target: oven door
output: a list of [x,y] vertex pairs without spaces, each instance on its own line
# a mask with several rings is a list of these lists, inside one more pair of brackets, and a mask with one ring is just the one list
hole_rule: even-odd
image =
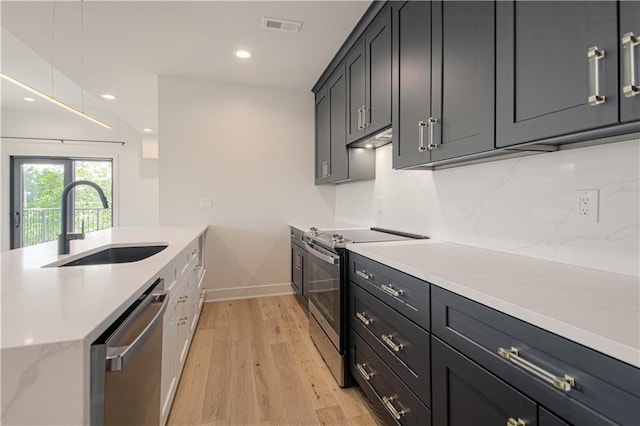
[[341,256],[310,243],[305,242],[309,254],[308,259],[309,309],[313,316],[335,347],[337,351],[341,353],[340,332],[342,326],[341,309]]

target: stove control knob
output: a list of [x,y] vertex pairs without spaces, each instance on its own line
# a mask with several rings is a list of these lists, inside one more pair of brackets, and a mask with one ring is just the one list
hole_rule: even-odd
[[316,227],[311,227],[310,230],[311,235],[318,235],[318,228]]
[[333,234],[333,241],[336,242],[344,242],[344,238],[343,235],[339,234]]

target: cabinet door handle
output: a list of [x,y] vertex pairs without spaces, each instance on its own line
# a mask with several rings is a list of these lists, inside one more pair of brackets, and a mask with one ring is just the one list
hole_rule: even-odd
[[509,361],[542,380],[552,385],[556,388],[566,392],[570,391],[572,387],[575,387],[575,378],[565,374],[564,377],[558,377],[543,369],[520,357],[518,348],[511,347],[510,349],[499,348],[498,353],[500,356]]
[[640,44],[640,36],[635,36],[633,32],[630,32],[623,35],[621,40],[622,44],[623,64],[623,93],[625,97],[631,97],[640,94],[640,87],[636,81],[635,47]]
[[381,284],[381,289],[387,293],[395,297],[396,297],[400,296],[404,294],[404,291],[395,289],[391,284]]
[[362,126],[362,109],[361,107],[357,109],[358,113],[358,128],[360,131],[363,127]]
[[301,257],[300,253],[296,253],[296,264],[295,266],[296,270],[301,270]]
[[434,143],[434,126],[439,122],[437,118],[433,117],[429,117],[428,123],[429,129],[429,138],[427,148],[430,151],[435,149],[438,147],[438,143]]
[[400,420],[407,413],[403,410],[398,410],[394,407],[393,402],[396,399],[390,396],[391,397],[383,397],[383,402],[385,406],[385,407],[388,411],[396,420]]
[[520,418],[515,419],[513,418],[509,418],[507,422],[507,426],[526,426],[526,422]]
[[394,336],[390,335],[382,335],[381,337],[384,342],[395,352],[398,352],[404,349],[404,345],[402,344],[397,344],[392,340]]
[[363,105],[362,108],[362,117],[363,115],[362,122],[362,129],[366,129],[368,126],[366,115],[368,108],[366,105]]
[[369,280],[373,278],[373,274],[368,273],[364,270],[357,270],[356,268],[355,274],[362,278],[366,280]]
[[419,149],[418,147],[419,152],[423,152],[427,149],[424,144],[424,128],[427,124],[426,122],[422,121],[418,121],[418,135]]
[[589,64],[589,94],[588,101],[589,105],[594,106],[604,103],[606,101],[606,97],[600,93],[600,59],[605,58],[605,51],[595,46],[588,48],[587,56]]
[[357,311],[356,316],[363,324],[367,326],[373,323],[373,319],[368,318],[365,316],[365,312],[358,312]]
[[359,372],[366,381],[368,381],[376,374],[372,372],[371,373],[367,372],[365,368],[366,367],[366,363],[357,363],[356,366]]
[[322,177],[325,178],[329,177],[329,163],[328,161],[324,161],[322,164]]

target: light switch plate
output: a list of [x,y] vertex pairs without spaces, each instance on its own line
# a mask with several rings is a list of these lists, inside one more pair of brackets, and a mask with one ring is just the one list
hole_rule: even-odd
[[599,190],[575,190],[577,211],[576,212],[579,221],[597,223],[599,219]]
[[200,208],[203,209],[212,209],[213,207],[213,196],[211,195],[207,195],[205,196],[201,196],[200,199]]

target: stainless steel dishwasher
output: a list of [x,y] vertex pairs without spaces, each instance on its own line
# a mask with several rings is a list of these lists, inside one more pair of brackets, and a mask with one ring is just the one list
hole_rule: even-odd
[[168,299],[162,278],[158,280],[150,287],[91,345],[90,412],[91,425],[151,425],[158,426],[160,421],[160,397],[163,314],[167,308]]

